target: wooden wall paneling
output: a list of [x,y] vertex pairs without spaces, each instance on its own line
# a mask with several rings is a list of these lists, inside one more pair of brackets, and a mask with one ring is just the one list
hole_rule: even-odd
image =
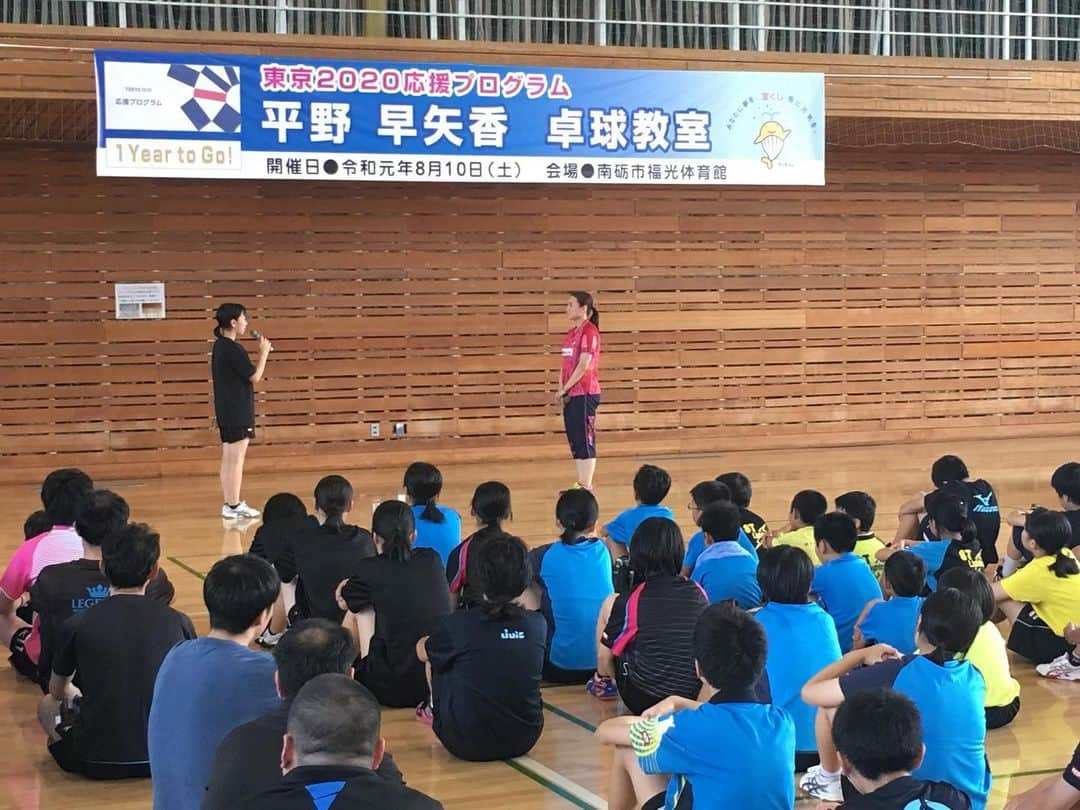
[[[369,465],[426,454],[563,455],[559,409],[552,401],[565,291],[580,287],[596,290],[604,315],[602,442],[606,452],[669,452],[957,437],[1073,432],[1080,380],[1072,360],[1078,349],[1076,191],[1060,169],[1077,157],[939,150],[830,150],[828,185],[820,189],[609,189],[598,187],[510,187],[311,184],[290,195],[289,184],[97,180],[87,147],[21,144],[0,152],[0,377],[0,478],[32,477],[55,464],[87,462],[128,471],[211,471],[218,455],[208,379],[210,313],[220,299],[241,299],[278,347],[259,393],[259,443],[252,465],[320,465],[335,453]],[[112,321],[113,282],[165,280],[169,320],[153,324]],[[367,422],[408,421],[408,439],[371,441]]]

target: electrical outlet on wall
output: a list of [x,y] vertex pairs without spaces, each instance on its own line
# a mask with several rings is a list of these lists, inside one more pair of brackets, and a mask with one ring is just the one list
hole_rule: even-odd
[[380,426],[378,422],[370,423],[370,436],[373,438],[380,438]]

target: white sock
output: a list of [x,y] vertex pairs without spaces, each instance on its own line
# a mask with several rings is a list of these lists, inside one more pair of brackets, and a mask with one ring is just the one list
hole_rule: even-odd
[[829,781],[836,781],[840,779],[842,773],[841,771],[833,772],[828,771],[824,766],[820,766],[820,773],[822,777]]
[[1009,576],[1016,572],[1020,567],[1020,560],[1016,560],[1007,554],[1003,562],[1002,577],[1004,578]]

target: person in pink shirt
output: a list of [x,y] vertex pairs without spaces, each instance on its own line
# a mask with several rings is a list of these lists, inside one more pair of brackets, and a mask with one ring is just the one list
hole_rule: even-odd
[[599,314],[590,293],[578,291],[570,293],[566,307],[566,314],[572,325],[564,337],[562,348],[561,384],[555,398],[563,403],[564,426],[577,471],[577,485],[591,491],[596,462],[595,416],[600,402],[600,388],[598,376],[600,349]]
[[41,499],[51,526],[49,530],[25,541],[15,552],[0,578],[0,641],[11,650],[10,661],[14,669],[25,676],[38,682],[37,662],[40,652],[39,620],[36,615],[29,625],[15,614],[21,598],[27,594],[40,573],[47,566],[79,559],[82,555],[82,541],[74,526],[80,511],[93,490],[92,480],[82,470],[66,468],[52,471],[45,479],[41,488]]

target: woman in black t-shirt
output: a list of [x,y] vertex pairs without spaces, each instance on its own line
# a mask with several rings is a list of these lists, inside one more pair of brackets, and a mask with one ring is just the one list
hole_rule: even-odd
[[245,308],[240,304],[226,303],[220,305],[216,312],[215,341],[212,354],[212,372],[215,412],[222,443],[222,460],[220,473],[224,501],[221,516],[228,519],[257,517],[260,513],[241,500],[240,494],[245,456],[250,439],[254,437],[254,384],[261,380],[272,345],[265,336],[258,336],[259,352],[257,363],[253,365],[247,353],[236,340],[246,333],[248,324]]
[[382,705],[390,707],[414,707],[427,699],[428,688],[424,667],[415,654],[417,641],[433,631],[439,618],[451,612],[451,600],[442,562],[438,552],[430,548],[415,549],[415,523],[412,511],[407,504],[394,500],[381,503],[372,517],[372,532],[377,556],[358,561],[351,577],[339,584],[337,593],[338,607],[349,612],[344,623],[357,640],[359,655],[355,678],[369,688]]

